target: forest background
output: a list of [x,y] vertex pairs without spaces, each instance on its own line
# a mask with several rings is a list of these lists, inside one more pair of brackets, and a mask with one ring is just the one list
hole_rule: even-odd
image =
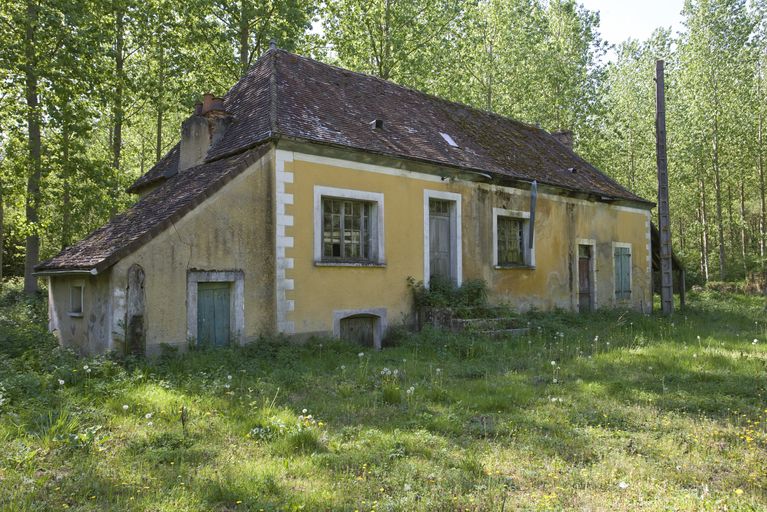
[[33,292],[37,283],[29,272],[35,263],[78,240],[136,200],[124,190],[179,140],[179,127],[203,92],[225,93],[273,41],[284,49],[527,122],[549,130],[573,130],[577,152],[637,194],[656,200],[654,69],[656,59],[665,59],[669,173],[674,250],[688,268],[688,282],[751,280],[763,282],[767,263],[767,214],[765,202],[765,65],[767,58],[767,0],[686,0],[681,31],[660,27],[646,40],[606,41],[601,37],[599,14],[572,0],[327,0],[320,5],[308,0],[7,0],[0,7],[0,277],[26,274],[25,289]]

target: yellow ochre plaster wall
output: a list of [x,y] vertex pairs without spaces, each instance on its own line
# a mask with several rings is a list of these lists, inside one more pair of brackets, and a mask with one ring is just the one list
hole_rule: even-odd
[[181,219],[134,252],[120,260],[111,270],[112,307],[113,311],[111,349],[120,350],[125,336],[126,294],[128,271],[132,264],[139,264],[144,270],[146,350],[148,354],[157,353],[162,342],[184,348],[188,341],[187,295],[188,275],[190,271],[242,272],[244,283],[244,328],[239,342],[249,342],[262,333],[274,332],[274,243],[271,183],[273,176],[273,149]]
[[[439,176],[355,163],[277,149],[276,181],[289,199],[281,206],[278,191],[277,208],[284,211],[284,262],[278,253],[277,266],[285,268],[282,278],[284,293],[280,296],[281,281],[278,270],[278,320],[281,330],[298,334],[333,333],[333,311],[386,308],[389,325],[404,321],[411,312],[412,300],[405,278],[424,279],[424,189],[461,194],[462,256],[462,281],[480,277],[489,284],[491,301],[508,304],[520,310],[530,309],[577,308],[577,240],[593,240],[596,248],[596,307],[626,307],[649,312],[651,298],[649,244],[650,210],[617,206],[543,193],[538,196],[535,224],[535,268],[496,269],[493,265],[493,208],[529,211],[530,191],[457,180],[442,180]],[[314,186],[348,189],[384,194],[385,267],[316,266],[314,259]],[[620,305],[615,301],[613,283],[613,242],[632,244],[632,298]]]
[[[95,354],[104,353],[107,349],[104,341],[109,337],[109,275],[94,276],[87,274],[80,275],[58,276],[51,277],[48,283],[49,303],[49,330],[55,334],[63,347],[71,348],[82,354]],[[82,314],[71,314],[70,294],[73,286],[82,286]]]

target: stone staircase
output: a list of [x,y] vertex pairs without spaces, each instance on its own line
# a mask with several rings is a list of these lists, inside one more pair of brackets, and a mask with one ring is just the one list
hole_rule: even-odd
[[450,330],[457,332],[475,333],[480,335],[494,337],[517,336],[525,334],[529,332],[529,327],[520,327],[520,319],[505,317],[496,317],[494,318],[452,318],[450,321]]

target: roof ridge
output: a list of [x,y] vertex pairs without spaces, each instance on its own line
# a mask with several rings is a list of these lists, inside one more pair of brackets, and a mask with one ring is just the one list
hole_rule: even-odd
[[270,118],[270,128],[273,136],[278,133],[278,108],[277,104],[278,98],[277,75],[277,68],[276,59],[278,50],[275,48],[271,48],[267,51],[267,55],[271,56],[269,86],[270,87],[269,96],[270,110],[269,114]]
[[533,124],[492,111],[435,95],[430,93],[370,74],[345,68],[309,57],[278,48],[273,50],[297,57],[311,63],[315,63],[332,68],[345,73],[350,73],[377,81],[410,92],[423,96],[432,100],[436,100],[443,104],[452,105],[467,109],[476,112],[495,117],[505,121],[509,121],[531,129],[540,131],[547,134],[551,134],[546,130]]

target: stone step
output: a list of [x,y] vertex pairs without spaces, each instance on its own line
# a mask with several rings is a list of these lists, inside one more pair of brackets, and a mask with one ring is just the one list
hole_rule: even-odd
[[480,318],[458,319],[451,319],[451,329],[455,331],[462,331],[469,330],[473,331],[502,330],[519,328],[519,320],[515,318],[501,317],[496,318]]

